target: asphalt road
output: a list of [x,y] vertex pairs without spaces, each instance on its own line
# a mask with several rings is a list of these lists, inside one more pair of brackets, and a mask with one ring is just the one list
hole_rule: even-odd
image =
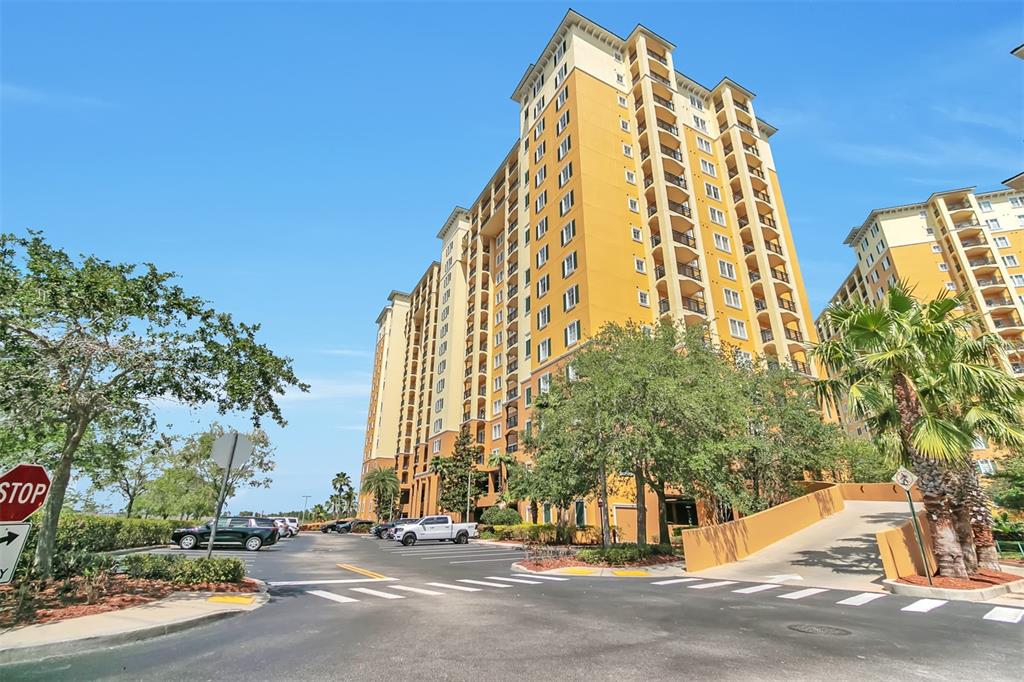
[[561,580],[541,580],[510,570],[520,552],[473,543],[467,546],[423,544],[410,548],[360,537],[306,534],[255,554],[232,552],[248,560],[250,573],[271,583],[272,603],[254,612],[162,638],[76,656],[0,668],[0,680],[248,680],[469,680],[644,680],[710,678],[725,680],[1021,679],[1024,624],[985,619],[992,606],[951,602],[929,611],[905,611],[915,599],[887,595],[858,606],[837,604],[858,594],[827,589],[789,599],[802,588],[705,579],[659,585],[642,578],[596,578],[576,576]]

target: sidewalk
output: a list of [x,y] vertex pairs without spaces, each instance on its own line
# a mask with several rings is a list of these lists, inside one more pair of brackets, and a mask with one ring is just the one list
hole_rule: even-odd
[[186,629],[218,619],[257,609],[270,601],[266,592],[245,593],[176,592],[166,598],[144,605],[49,623],[24,626],[5,631],[0,636],[0,664],[31,661],[141,640]]

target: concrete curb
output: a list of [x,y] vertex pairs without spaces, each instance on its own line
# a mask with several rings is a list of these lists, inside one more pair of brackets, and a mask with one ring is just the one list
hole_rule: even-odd
[[0,650],[0,666],[41,660],[85,653],[91,651],[145,640],[178,632],[253,611],[266,605],[271,600],[266,593],[267,584],[260,581],[260,592],[254,594],[259,602],[250,609],[223,610],[145,627],[135,630],[107,635],[66,640],[34,646],[18,647]]
[[[578,577],[592,578],[641,579],[676,577],[676,573],[655,570],[659,568],[678,568],[683,570],[677,575],[690,575],[685,572],[684,564],[681,562],[668,564],[657,564],[649,566],[624,566],[618,567],[592,566],[593,573],[585,574],[574,574]],[[511,566],[515,570],[538,575],[565,576],[574,575],[570,573],[562,573],[563,569],[552,569],[545,571],[530,570],[518,562]],[[613,571],[645,571],[644,575],[616,575]],[[590,567],[577,567],[581,569]]]
[[973,590],[963,590],[911,585],[887,579],[882,582],[891,593],[898,595],[922,598],[931,598],[956,601],[977,602],[983,602],[1008,593],[1024,593],[1024,581],[999,585]]
[[525,546],[521,543],[507,543],[488,540],[474,539],[470,541],[474,544],[478,544],[509,549],[524,550],[525,552]]
[[159,545],[140,547],[109,551],[104,553],[110,556],[120,556],[137,553],[148,552],[153,550],[174,547],[174,545],[168,544]]

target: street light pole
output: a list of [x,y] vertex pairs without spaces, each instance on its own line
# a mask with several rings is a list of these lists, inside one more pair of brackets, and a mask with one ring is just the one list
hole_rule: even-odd
[[305,519],[308,506],[308,499],[312,496],[308,495],[303,495],[304,501],[303,513],[302,518],[304,524],[306,519],[306,517]]

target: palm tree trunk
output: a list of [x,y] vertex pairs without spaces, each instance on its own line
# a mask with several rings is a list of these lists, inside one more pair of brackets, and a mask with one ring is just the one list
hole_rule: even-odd
[[969,510],[970,525],[977,554],[977,563],[979,568],[991,570],[1000,570],[998,551],[992,533],[992,515],[987,496],[978,479],[977,473],[972,462],[961,474],[964,505]]
[[921,455],[913,445],[912,435],[914,426],[921,417],[921,407],[907,377],[898,373],[893,381],[893,395],[900,422],[900,433],[904,451],[919,478],[917,483],[930,521],[932,544],[939,575],[945,577],[964,578],[968,576],[962,549],[957,537],[949,495],[953,487],[949,473],[932,460]]
[[978,567],[978,558],[971,521],[970,508],[958,494],[952,508],[957,538],[962,550],[965,567],[968,573],[974,573]]

